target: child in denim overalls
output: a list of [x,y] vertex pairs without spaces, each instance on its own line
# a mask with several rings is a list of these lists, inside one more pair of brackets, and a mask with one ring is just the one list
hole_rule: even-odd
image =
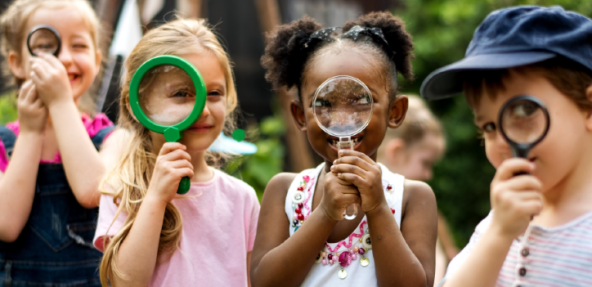
[[[92,118],[82,111],[93,111],[84,107],[85,96],[100,68],[101,56],[98,48],[99,36],[99,26],[98,19],[88,2],[80,0],[16,0],[0,18],[2,50],[18,87],[18,121],[0,128],[0,261],[0,286],[100,286],[97,268],[102,254],[94,249],[91,242],[97,219],[97,207],[99,198],[98,185],[105,172],[105,167],[97,150],[114,125],[101,113]],[[59,32],[61,39],[61,48],[57,56],[42,54],[32,58],[27,49],[26,40],[28,32],[40,25],[49,25]]]

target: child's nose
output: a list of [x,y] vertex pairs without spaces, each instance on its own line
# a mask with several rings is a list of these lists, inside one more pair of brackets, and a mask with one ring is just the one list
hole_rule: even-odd
[[209,116],[210,114],[210,112],[207,104],[206,104],[200,117],[201,118],[205,118]]
[[501,133],[502,132],[497,131],[495,135],[495,144],[497,151],[504,154],[511,153],[511,151],[509,145],[507,141]]
[[71,64],[72,62],[72,54],[69,48],[67,47],[62,46],[58,55],[58,59],[62,62],[64,66],[67,66]]

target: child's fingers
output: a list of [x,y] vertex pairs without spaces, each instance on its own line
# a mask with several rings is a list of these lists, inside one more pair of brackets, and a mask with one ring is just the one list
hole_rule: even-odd
[[534,190],[542,190],[542,184],[536,177],[529,175],[519,175],[521,176],[516,176],[504,182],[500,182],[497,188],[502,189],[507,189],[515,191]]
[[193,170],[193,166],[190,161],[189,161],[185,159],[178,159],[180,160],[171,161],[167,164],[169,164],[169,167],[176,169],[189,168]]
[[191,156],[184,150],[180,149],[176,149],[160,157],[164,160],[167,161],[173,161],[182,160],[191,161]]
[[343,163],[338,163],[340,164],[333,164],[331,167],[331,171],[336,174],[343,173],[350,173],[358,175],[362,177],[363,177],[367,176],[367,172],[363,169],[356,165]]
[[33,84],[31,80],[28,80],[24,82],[24,83],[21,87],[17,96],[18,101],[19,100],[23,100],[26,98],[29,91],[29,90]]
[[39,57],[45,60],[48,64],[54,68],[60,68],[60,66],[63,66],[62,62],[56,57],[54,55],[47,53],[42,53]]
[[375,163],[370,157],[365,154],[364,153],[353,150],[340,150],[339,153],[341,157],[337,160],[344,158],[343,157],[353,156],[351,157],[356,157],[361,159],[367,163],[371,165],[375,164]]
[[373,165],[374,164],[369,163],[361,157],[351,155],[349,156],[344,156],[339,158],[334,161],[334,165],[345,164],[354,165],[359,167],[363,170],[366,171],[370,171],[374,169],[375,169]]
[[186,150],[186,148],[184,145],[177,142],[168,142],[164,144],[163,145],[160,151],[159,156],[165,155],[177,149]]
[[501,181],[507,180],[513,177],[518,173],[525,172],[529,173],[533,171],[534,167],[532,163],[525,159],[521,158],[512,158],[506,160],[499,166],[492,182]]
[[364,179],[360,176],[356,174],[350,173],[338,173],[337,175],[339,179],[341,179],[356,186],[363,186],[364,182]]

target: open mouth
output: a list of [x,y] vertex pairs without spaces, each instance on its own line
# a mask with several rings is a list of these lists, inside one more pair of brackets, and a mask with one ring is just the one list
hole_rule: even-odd
[[[331,146],[337,148],[338,144],[340,140],[337,138],[331,138],[327,140]],[[362,141],[363,137],[357,137],[355,138],[351,138],[352,142],[353,142],[354,148],[358,146],[358,144]]]
[[68,75],[70,83],[71,82],[76,81],[79,77],[80,79],[80,76],[72,74],[71,74],[69,75]]

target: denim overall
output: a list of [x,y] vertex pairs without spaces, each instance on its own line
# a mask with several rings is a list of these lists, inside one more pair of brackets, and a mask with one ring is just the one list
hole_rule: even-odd
[[[62,164],[44,163],[39,165],[36,183],[33,205],[27,223],[16,241],[12,243],[0,242],[0,286],[50,286],[54,287],[91,286],[101,286],[98,274],[98,268],[102,254],[93,247],[92,241],[95,231],[98,214],[98,208],[86,209],[78,203],[67,181],[66,175]],[[6,127],[0,126],[0,138],[3,142],[10,157],[16,138],[13,132]],[[114,128],[110,126],[101,130],[91,139],[98,150],[106,135]]]

